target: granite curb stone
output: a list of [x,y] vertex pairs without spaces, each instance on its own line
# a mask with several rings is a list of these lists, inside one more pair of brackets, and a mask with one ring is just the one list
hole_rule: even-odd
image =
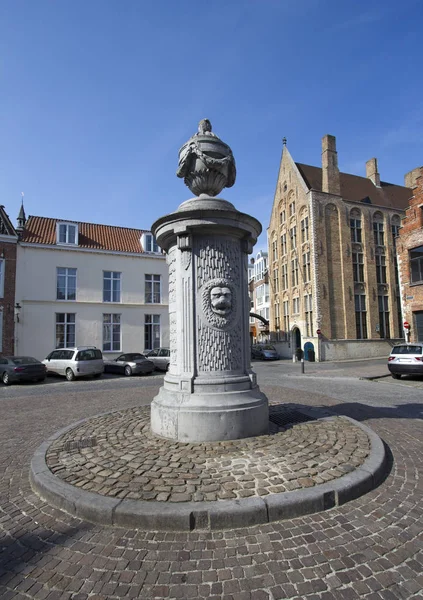
[[[370,428],[348,417],[341,417],[366,433],[370,441],[370,453],[361,466],[337,479],[305,489],[271,494],[267,496],[229,500],[173,503],[113,498],[77,488],[62,480],[51,472],[46,463],[46,454],[50,445],[60,437],[86,421],[85,419],[61,429],[41,444],[34,454],[31,462],[30,477],[31,486],[42,498],[54,506],[82,519],[102,525],[139,528],[149,530],[180,531],[229,529],[254,525],[301,516],[326,510],[354,499],[377,487],[385,475],[387,463],[384,443]],[[328,412],[312,409],[303,413],[315,416],[320,413],[322,421],[333,419]]]

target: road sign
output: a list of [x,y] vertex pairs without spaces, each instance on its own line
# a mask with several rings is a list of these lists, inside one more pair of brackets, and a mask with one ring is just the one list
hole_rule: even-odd
[[409,329],[410,327],[409,323],[406,321],[404,321],[403,326],[405,329]]

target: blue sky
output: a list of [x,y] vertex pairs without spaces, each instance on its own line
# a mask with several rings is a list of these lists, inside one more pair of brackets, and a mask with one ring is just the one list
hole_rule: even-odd
[[[0,7],[0,200],[15,223],[23,191],[26,214],[149,229],[156,218],[172,211],[192,194],[175,174],[179,147],[196,131],[199,119],[210,118],[215,132],[232,147],[237,164],[237,183],[220,195],[260,220],[264,231],[268,225],[284,136],[291,154],[296,161],[320,166],[322,136],[328,133],[336,136],[340,170],[364,176],[366,159],[377,157],[382,180],[403,185],[404,173],[423,164],[423,116],[422,39],[423,3],[419,0],[355,0],[196,0],[2,0]],[[256,249],[266,245],[263,234]]]

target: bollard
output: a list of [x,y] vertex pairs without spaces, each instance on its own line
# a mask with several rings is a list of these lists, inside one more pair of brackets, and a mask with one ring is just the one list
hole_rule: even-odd
[[304,358],[301,358],[301,373],[304,374]]

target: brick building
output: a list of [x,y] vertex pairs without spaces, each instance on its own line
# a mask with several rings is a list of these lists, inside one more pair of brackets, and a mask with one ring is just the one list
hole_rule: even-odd
[[390,346],[388,340],[403,337],[402,320],[396,253],[396,237],[412,191],[407,187],[381,182],[377,166],[377,160],[373,158],[366,163],[366,177],[339,172],[335,137],[326,134],[322,141],[322,167],[316,167],[294,162],[285,144],[283,150],[273,207],[268,231],[270,292],[271,298],[270,329],[273,340],[279,342],[279,350],[288,357],[299,347],[304,350],[306,359],[310,349],[318,360],[379,356],[387,356]]
[[399,231],[399,236],[397,245],[402,307],[404,320],[410,324],[410,342],[423,341],[423,167],[418,167],[405,176],[405,183],[412,191],[412,195]]
[[15,320],[18,316],[15,306],[16,261],[18,236],[16,230],[13,226],[3,206],[0,206],[0,354],[5,355],[14,354],[14,342]]

